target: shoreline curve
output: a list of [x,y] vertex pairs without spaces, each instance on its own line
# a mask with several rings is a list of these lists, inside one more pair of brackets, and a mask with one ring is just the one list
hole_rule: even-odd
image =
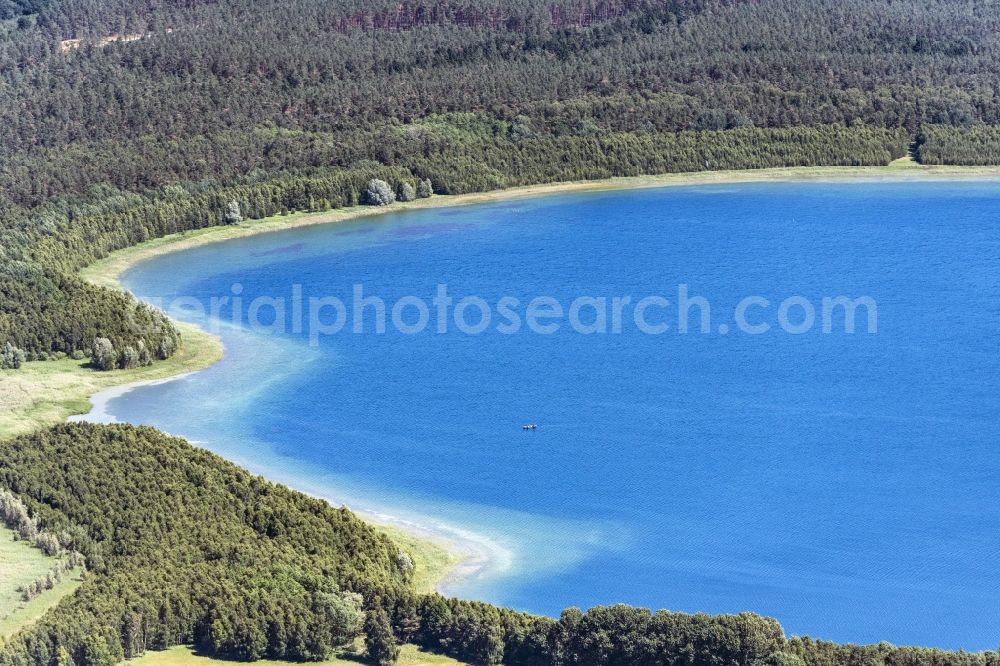
[[[125,291],[119,279],[131,267],[155,257],[218,242],[319,224],[334,224],[390,213],[471,205],[547,195],[680,186],[782,182],[895,182],[945,180],[1000,180],[1000,167],[929,167],[908,163],[881,167],[796,167],[755,170],[695,172],[534,185],[480,193],[435,196],[431,198],[381,207],[358,206],[319,213],[297,213],[250,221],[234,226],[219,226],[169,235],[114,252],[80,271],[81,277],[94,284]],[[427,517],[414,519],[402,517],[380,509],[360,506],[352,511],[375,526],[399,531],[444,550],[450,560],[429,583],[437,590],[495,568],[502,570],[510,565],[511,555],[505,548],[485,535]],[[213,340],[220,350],[215,359],[194,359],[189,367],[179,367],[177,374],[139,381],[129,381],[104,387],[89,395],[91,410],[85,414],[70,416],[69,421],[114,422],[114,417],[106,411],[109,401],[136,388],[179,380],[213,365],[222,358],[221,339],[199,328],[197,333]],[[294,482],[269,479],[339,506],[348,506],[345,502],[309,490]]]

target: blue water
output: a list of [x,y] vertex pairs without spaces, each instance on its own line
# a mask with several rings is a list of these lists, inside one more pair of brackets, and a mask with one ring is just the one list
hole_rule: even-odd
[[[128,393],[107,405],[115,417],[181,434],[268,476],[358,507],[479,534],[490,564],[446,591],[540,613],[614,602],[709,613],[751,610],[779,618],[787,632],[843,641],[995,648],[1000,635],[1000,183],[864,183],[819,183],[692,187],[563,196],[406,213],[265,235],[163,256],[127,272],[124,284],[144,298],[240,296],[245,306],[257,296],[285,297],[289,329],[294,284],[308,296],[337,296],[349,305],[355,283],[391,304],[407,294],[429,301],[442,283],[456,300],[473,294],[492,304],[509,295],[525,304],[536,296],[553,296],[566,308],[575,298],[662,295],[675,303],[680,285],[711,303],[711,327],[702,334],[698,308],[691,310],[691,331],[681,335],[677,310],[652,308],[647,318],[671,325],[664,335],[644,335],[626,313],[621,333],[582,335],[564,323],[555,334],[499,333],[497,314],[484,334],[436,333],[436,312],[421,334],[375,333],[371,309],[365,334],[343,331],[310,345],[308,331],[273,334],[241,324],[221,326],[227,358],[206,372]],[[822,298],[869,296],[877,305],[877,332],[860,310],[855,334],[844,334],[841,316],[825,334],[820,323]],[[777,304],[794,295],[815,304],[817,324],[803,335],[781,331]],[[740,331],[733,314],[739,300],[758,294],[772,305],[750,309],[747,319],[773,327],[759,336]],[[214,321],[191,310],[183,316],[207,326]]]

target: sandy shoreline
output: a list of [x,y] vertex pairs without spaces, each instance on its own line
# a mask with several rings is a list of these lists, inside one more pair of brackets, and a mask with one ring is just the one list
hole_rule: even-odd
[[107,424],[118,422],[107,410],[108,404],[113,400],[124,395],[137,388],[160,385],[180,380],[201,370],[192,370],[172,376],[155,379],[143,380],[113,386],[98,392],[90,396],[91,410],[85,414],[72,415],[66,421],[71,422],[85,422]]
[[[691,173],[540,185],[477,194],[442,196],[379,208],[363,206],[320,213],[300,213],[246,222],[238,226],[216,227],[172,235],[119,251],[81,271],[82,277],[96,284],[121,289],[120,276],[132,266],[160,255],[233,239],[306,226],[344,222],[387,213],[478,204],[510,199],[568,193],[694,185],[757,183],[789,181],[806,182],[865,182],[922,180],[989,179],[1000,178],[1000,168],[924,167],[911,164],[882,167],[827,167]],[[433,519],[410,519],[361,504],[351,510],[370,522],[402,531],[418,539],[429,541],[451,553],[452,561],[433,582],[439,590],[467,577],[480,575],[491,569],[511,566],[511,554],[487,536]],[[90,396],[92,408],[88,414],[69,419],[103,422],[115,420],[107,411],[107,402],[136,388],[177,380],[205,368],[203,363],[171,377],[134,382],[103,389]],[[346,503],[295,479],[271,478],[275,481],[338,505]]]
[[407,211],[470,205],[546,195],[679,186],[779,182],[876,182],[880,181],[1000,179],[1000,167],[926,167],[909,163],[903,166],[869,167],[798,167],[735,171],[713,171],[616,178],[593,181],[579,181],[527,186],[487,192],[456,195],[436,195],[432,198],[382,207],[358,206],[317,213],[295,213],[258,220],[249,220],[234,226],[220,226],[169,235],[112,253],[107,257],[84,268],[79,274],[90,282],[115,288],[122,288],[117,278],[131,267],[142,261],[168,253],[253,235],[315,225],[350,221],[377,215]]

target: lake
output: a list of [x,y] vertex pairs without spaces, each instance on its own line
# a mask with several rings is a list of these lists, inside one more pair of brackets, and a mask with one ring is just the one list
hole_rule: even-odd
[[[228,349],[224,361],[205,372],[124,393],[103,405],[107,418],[152,425],[183,436],[273,479],[370,513],[410,523],[458,542],[473,558],[445,592],[555,616],[564,607],[616,603],[714,613],[750,610],[778,618],[787,632],[834,640],[993,649],[1000,637],[1000,184],[986,182],[868,182],[696,186],[567,195],[389,214],[366,220],[261,235],[162,256],[126,272],[123,284],[179,316],[219,331]],[[379,333],[379,303],[385,302],[385,331]],[[854,311],[854,333],[848,332],[847,302]]]

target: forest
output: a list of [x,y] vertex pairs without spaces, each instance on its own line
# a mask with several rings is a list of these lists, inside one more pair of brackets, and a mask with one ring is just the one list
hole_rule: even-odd
[[0,345],[10,344],[29,360],[57,354],[90,354],[95,336],[109,340],[113,348],[170,352],[178,333],[152,312],[138,329],[122,318],[120,296],[78,281],[73,270],[108,251],[168,232],[222,223],[233,200],[252,218],[287,210],[317,210],[355,204],[364,194],[358,175],[375,173],[395,184],[429,179],[436,193],[449,194],[545,182],[682,171],[825,165],[882,165],[909,152],[930,164],[990,164],[998,160],[989,138],[1000,123],[1000,9],[987,0],[549,0],[411,0],[399,1],[244,0],[7,0],[0,8]]
[[786,637],[777,621],[752,614],[709,616],[615,606],[565,610],[557,621],[476,602],[415,593],[410,585],[414,563],[388,539],[349,512],[252,475],[217,456],[144,426],[71,424],[0,443],[0,487],[11,489],[21,525],[27,521],[40,533],[59,534],[64,547],[85,557],[86,573],[82,587],[36,623],[0,647],[2,666],[49,664],[111,665],[146,651],[192,643],[205,653],[250,662],[264,657],[303,661],[317,660],[363,633],[373,663],[391,663],[399,643],[410,642],[472,663],[555,666],[1000,666],[1000,652],[972,653],[880,645],[856,646]]
[[[364,204],[372,181],[384,180],[390,191],[446,195],[539,183],[673,172],[803,166],[878,166],[909,154],[922,164],[1000,165],[1000,6],[991,0],[111,0],[0,0],[0,365],[8,369],[62,355],[92,357],[96,368],[126,367],[168,357],[181,344],[179,332],[163,315],[128,295],[84,282],[77,271],[108,253],[168,234],[296,211],[318,211]],[[147,650],[191,642],[207,653],[239,659],[319,660],[337,646],[364,634],[373,661],[391,663],[396,644],[407,641],[478,664],[736,666],[1000,666],[998,655],[877,646],[847,646],[786,636],[775,621],[750,614],[714,617],[613,606],[544,619],[480,603],[413,593],[405,554],[353,514],[257,478],[204,451],[144,427],[71,425],[0,443],[0,490],[10,491],[44,533],[68,535],[61,545],[86,560],[86,582],[39,622],[0,647],[0,665],[113,664]]]

